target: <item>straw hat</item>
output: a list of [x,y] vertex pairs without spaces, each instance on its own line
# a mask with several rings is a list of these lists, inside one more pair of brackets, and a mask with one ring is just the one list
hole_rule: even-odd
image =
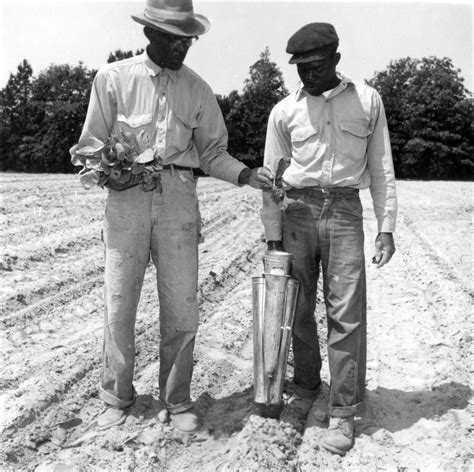
[[154,28],[164,32],[179,36],[197,36],[206,33],[210,27],[210,22],[205,16],[194,13],[192,0],[147,0],[146,6],[143,13],[136,15],[132,15],[132,18],[140,24]]

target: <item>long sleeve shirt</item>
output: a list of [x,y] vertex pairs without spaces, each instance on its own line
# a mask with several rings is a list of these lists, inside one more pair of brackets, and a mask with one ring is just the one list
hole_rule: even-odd
[[184,65],[177,71],[159,68],[145,52],[140,55],[106,65],[99,70],[94,80],[87,114],[79,142],[86,142],[88,138],[96,138],[105,141],[110,135],[119,135],[120,130],[147,137],[156,155],[162,158],[164,164],[172,164],[194,168],[200,167],[206,173],[214,177],[236,184],[240,173],[247,166],[227,154],[227,131],[216,99],[209,85],[193,71]]
[[[341,83],[327,95],[312,96],[301,86],[275,106],[270,114],[267,131],[264,159],[264,165],[275,172],[280,158],[290,158],[290,164],[283,174],[283,181],[287,187],[301,188],[311,186],[326,188],[337,187],[370,188],[379,232],[394,232],[397,210],[395,179],[387,122],[381,97],[373,87],[352,82],[349,78],[340,74]],[[273,200],[270,193],[264,191],[261,216],[267,240],[281,240],[281,209]]]

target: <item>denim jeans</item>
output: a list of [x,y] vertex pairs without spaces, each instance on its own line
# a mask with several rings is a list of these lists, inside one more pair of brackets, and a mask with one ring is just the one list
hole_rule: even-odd
[[[155,267],[159,301],[160,343],[159,353],[160,359],[159,385],[160,398],[172,414],[191,408],[190,388],[193,366],[193,349],[198,326],[197,278],[198,274],[198,240],[200,229],[200,219],[195,180],[191,171],[174,171],[162,170],[163,192],[144,192],[139,186],[122,191],[110,191],[107,199],[104,225],[105,259],[105,322],[101,397],[105,403],[118,408],[124,408],[131,405],[135,399],[133,380],[135,357],[135,326],[136,314],[146,267],[151,257]],[[146,313],[146,316],[158,316],[158,313]]]
[[321,264],[323,279],[323,292],[327,315],[328,335],[327,346],[330,375],[330,389],[329,412],[331,416],[344,417],[355,415],[364,397],[366,365],[366,286],[362,208],[357,189],[323,189],[311,187],[303,189],[290,189],[285,197],[283,219],[283,243],[285,250],[293,254],[292,275],[301,282],[296,311],[293,334],[294,374],[295,391],[305,397],[315,397],[320,385],[321,356],[316,323],[314,316],[319,269]]

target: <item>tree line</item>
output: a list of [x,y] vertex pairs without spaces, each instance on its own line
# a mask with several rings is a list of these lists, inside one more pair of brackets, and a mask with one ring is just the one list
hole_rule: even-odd
[[[397,178],[436,179],[472,179],[474,166],[473,149],[472,96],[463,84],[463,80],[449,58],[437,58],[432,56],[420,59],[406,58],[392,61],[384,71],[377,72],[366,83],[378,89],[384,102],[389,128]],[[68,150],[78,140],[86,114],[92,82],[96,72],[81,63],[75,66],[53,64],[34,77],[30,63],[25,59],[19,64],[15,74],[11,74],[6,85],[0,92],[0,171],[12,171],[66,173],[75,171],[70,161]],[[270,58],[270,51],[266,47],[258,59],[250,68],[241,93],[234,90],[228,95],[216,95],[229,132],[229,152],[251,167],[262,166],[267,120],[272,107],[288,94],[280,69]],[[108,63],[139,54],[144,50],[130,51],[117,50],[109,54]]]

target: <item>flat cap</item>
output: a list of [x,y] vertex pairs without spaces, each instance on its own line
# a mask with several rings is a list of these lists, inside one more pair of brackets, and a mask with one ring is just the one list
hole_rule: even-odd
[[328,23],[311,23],[304,26],[291,36],[287,44],[286,52],[293,55],[289,61],[290,64],[301,63],[321,60],[325,58],[337,49],[339,39],[335,30],[334,26]]

